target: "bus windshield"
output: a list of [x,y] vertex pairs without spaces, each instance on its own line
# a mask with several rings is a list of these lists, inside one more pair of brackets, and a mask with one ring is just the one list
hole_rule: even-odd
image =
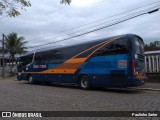
[[134,37],[135,45],[135,59],[136,65],[135,63],[136,66],[136,70],[135,68],[136,71],[137,76],[139,74],[143,74],[144,70],[144,66],[145,68],[144,63],[144,44],[142,39],[138,37]]
[[144,45],[141,39],[139,39],[136,37],[135,37],[136,51],[137,54],[139,54],[143,55],[144,53]]
[[32,64],[33,54],[30,55],[24,56],[19,58],[18,60],[19,66],[18,64],[18,69],[22,69],[21,68],[26,66],[30,64],[31,62]]

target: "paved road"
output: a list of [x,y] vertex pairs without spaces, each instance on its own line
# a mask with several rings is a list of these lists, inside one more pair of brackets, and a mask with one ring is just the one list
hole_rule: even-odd
[[12,79],[10,80],[4,79],[6,80],[0,80],[0,111],[160,111],[160,91],[138,90],[109,90],[97,89],[88,91],[80,90],[78,87],[74,86],[49,85],[29,85],[27,82],[23,81],[16,81]]

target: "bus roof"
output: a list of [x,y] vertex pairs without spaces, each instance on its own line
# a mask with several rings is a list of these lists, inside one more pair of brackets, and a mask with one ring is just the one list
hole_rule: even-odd
[[49,51],[47,52],[54,50],[68,47],[73,46],[86,44],[89,43],[87,44],[91,43],[103,41],[118,37],[130,36],[131,35],[138,36],[134,34],[124,34],[122,35],[114,36],[105,38],[97,39],[93,39],[95,40],[80,43],[76,44],[69,45],[59,46],[52,48],[47,48],[49,49],[45,48],[47,49],[41,49],[37,51],[35,50],[36,51],[31,51],[21,56],[22,57],[23,57],[36,53],[34,52],[39,52],[37,53],[42,52],[42,53],[45,52]]

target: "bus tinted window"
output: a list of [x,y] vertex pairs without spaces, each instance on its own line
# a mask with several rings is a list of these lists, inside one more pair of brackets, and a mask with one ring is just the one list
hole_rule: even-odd
[[55,51],[40,53],[36,53],[35,58],[35,59],[34,63],[37,64],[42,64],[55,63],[59,63],[63,62],[63,56],[61,52],[56,50]]
[[22,67],[30,64],[31,62],[32,64],[33,54],[19,58],[18,63],[19,61],[20,66],[18,67]]
[[144,45],[141,39],[137,37],[134,37],[135,45],[135,49],[137,54],[142,54],[143,56],[144,50]]
[[101,56],[107,55],[118,54],[128,54],[129,49],[128,45],[128,41],[127,37],[123,37],[123,38],[116,39],[116,40],[108,44],[96,52],[96,55]]

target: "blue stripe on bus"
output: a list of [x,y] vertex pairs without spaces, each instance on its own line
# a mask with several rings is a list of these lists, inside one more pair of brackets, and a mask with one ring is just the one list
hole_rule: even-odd
[[104,56],[100,56],[96,57],[98,56],[92,58],[88,61],[82,64],[80,68],[82,70],[79,72],[83,73],[92,74],[110,74],[110,71],[113,70],[124,70],[126,75],[127,73],[127,68],[119,68],[118,63],[119,60],[128,60],[128,55],[126,54],[122,54],[120,55],[116,55]]

